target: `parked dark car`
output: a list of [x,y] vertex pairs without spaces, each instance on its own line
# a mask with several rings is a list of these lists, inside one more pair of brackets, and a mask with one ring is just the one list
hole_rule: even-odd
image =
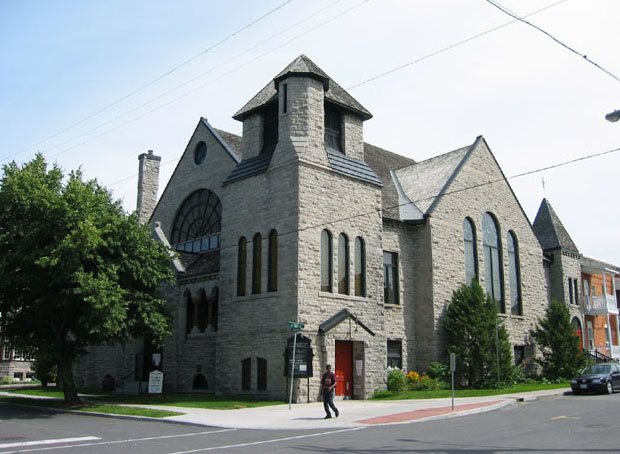
[[597,364],[589,365],[571,379],[571,388],[575,394],[590,392],[605,392],[610,395],[615,390],[620,390],[620,366],[615,363],[601,363]]

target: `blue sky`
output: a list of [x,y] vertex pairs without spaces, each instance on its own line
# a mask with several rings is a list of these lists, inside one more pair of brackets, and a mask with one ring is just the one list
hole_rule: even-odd
[[[28,161],[38,151],[67,170],[78,168],[110,188],[129,211],[135,209],[137,156],[151,148],[162,157],[162,190],[201,115],[216,127],[240,134],[242,126],[230,117],[297,55],[306,54],[375,115],[365,125],[365,141],[420,161],[471,143],[483,134],[507,177],[620,147],[620,123],[605,122],[604,114],[620,107],[620,83],[526,25],[514,23],[437,54],[428,56],[512,20],[484,0],[305,0],[157,1],[0,1],[0,132],[2,139],[0,163]],[[546,195],[583,254],[620,265],[619,218],[618,207],[620,152],[509,180],[532,223],[542,197]],[[500,3],[521,15],[549,6],[529,19],[615,74],[620,75],[618,24],[620,4],[617,0],[505,0]],[[251,26],[243,28],[280,5],[277,10]],[[402,69],[380,76],[387,71],[405,65]],[[167,73],[192,58],[186,65]]]

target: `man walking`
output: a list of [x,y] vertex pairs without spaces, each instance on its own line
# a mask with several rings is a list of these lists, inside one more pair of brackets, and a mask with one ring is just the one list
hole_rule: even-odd
[[331,365],[328,364],[326,367],[326,371],[322,378],[321,383],[323,391],[323,397],[324,407],[326,414],[324,419],[328,419],[332,417],[329,408],[331,408],[334,412],[336,417],[340,416],[338,411],[333,402],[334,394],[334,390],[336,386],[336,378],[335,374],[331,370]]

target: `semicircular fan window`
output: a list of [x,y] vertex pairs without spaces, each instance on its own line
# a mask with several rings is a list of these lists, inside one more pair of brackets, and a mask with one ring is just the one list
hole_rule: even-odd
[[219,198],[212,192],[207,189],[200,189],[189,195],[182,203],[176,215],[172,230],[171,238],[173,247],[179,251],[195,253],[204,253],[219,248],[221,224],[221,204]]

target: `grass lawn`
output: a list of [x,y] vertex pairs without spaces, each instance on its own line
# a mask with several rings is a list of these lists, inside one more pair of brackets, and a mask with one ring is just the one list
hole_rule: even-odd
[[244,399],[237,397],[229,397],[200,394],[170,393],[159,395],[108,395],[95,397],[97,400],[127,404],[152,405],[161,405],[196,408],[227,410],[285,404],[283,401],[263,400]]
[[[278,401],[265,401],[232,397],[215,396],[206,394],[195,394],[173,393],[158,395],[122,395],[99,392],[95,390],[80,390],[79,394],[98,394],[88,397],[89,400],[95,400],[107,403],[115,403],[145,405],[161,405],[196,408],[230,410],[283,404],[286,402]],[[15,388],[6,391],[11,393],[38,396],[62,398],[64,397],[63,391],[58,391],[54,388],[43,389],[41,386],[36,388]]]
[[[570,387],[570,382],[566,381],[567,382],[548,384],[539,383],[529,384],[518,384],[511,387],[496,389],[455,389],[455,397],[477,397],[535,391]],[[425,391],[405,391],[401,392],[385,391],[379,391],[374,394],[373,399],[388,400],[422,399],[441,398],[448,398],[452,396],[450,388],[441,390]]]
[[84,403],[77,405],[68,405],[61,401],[54,400],[34,399],[23,397],[18,397],[0,396],[0,402],[3,402],[51,408],[75,410],[90,412],[95,412],[108,414],[125,415],[140,416],[158,418],[181,415],[184,413],[163,410],[159,410],[147,408],[125,407],[117,405]]

